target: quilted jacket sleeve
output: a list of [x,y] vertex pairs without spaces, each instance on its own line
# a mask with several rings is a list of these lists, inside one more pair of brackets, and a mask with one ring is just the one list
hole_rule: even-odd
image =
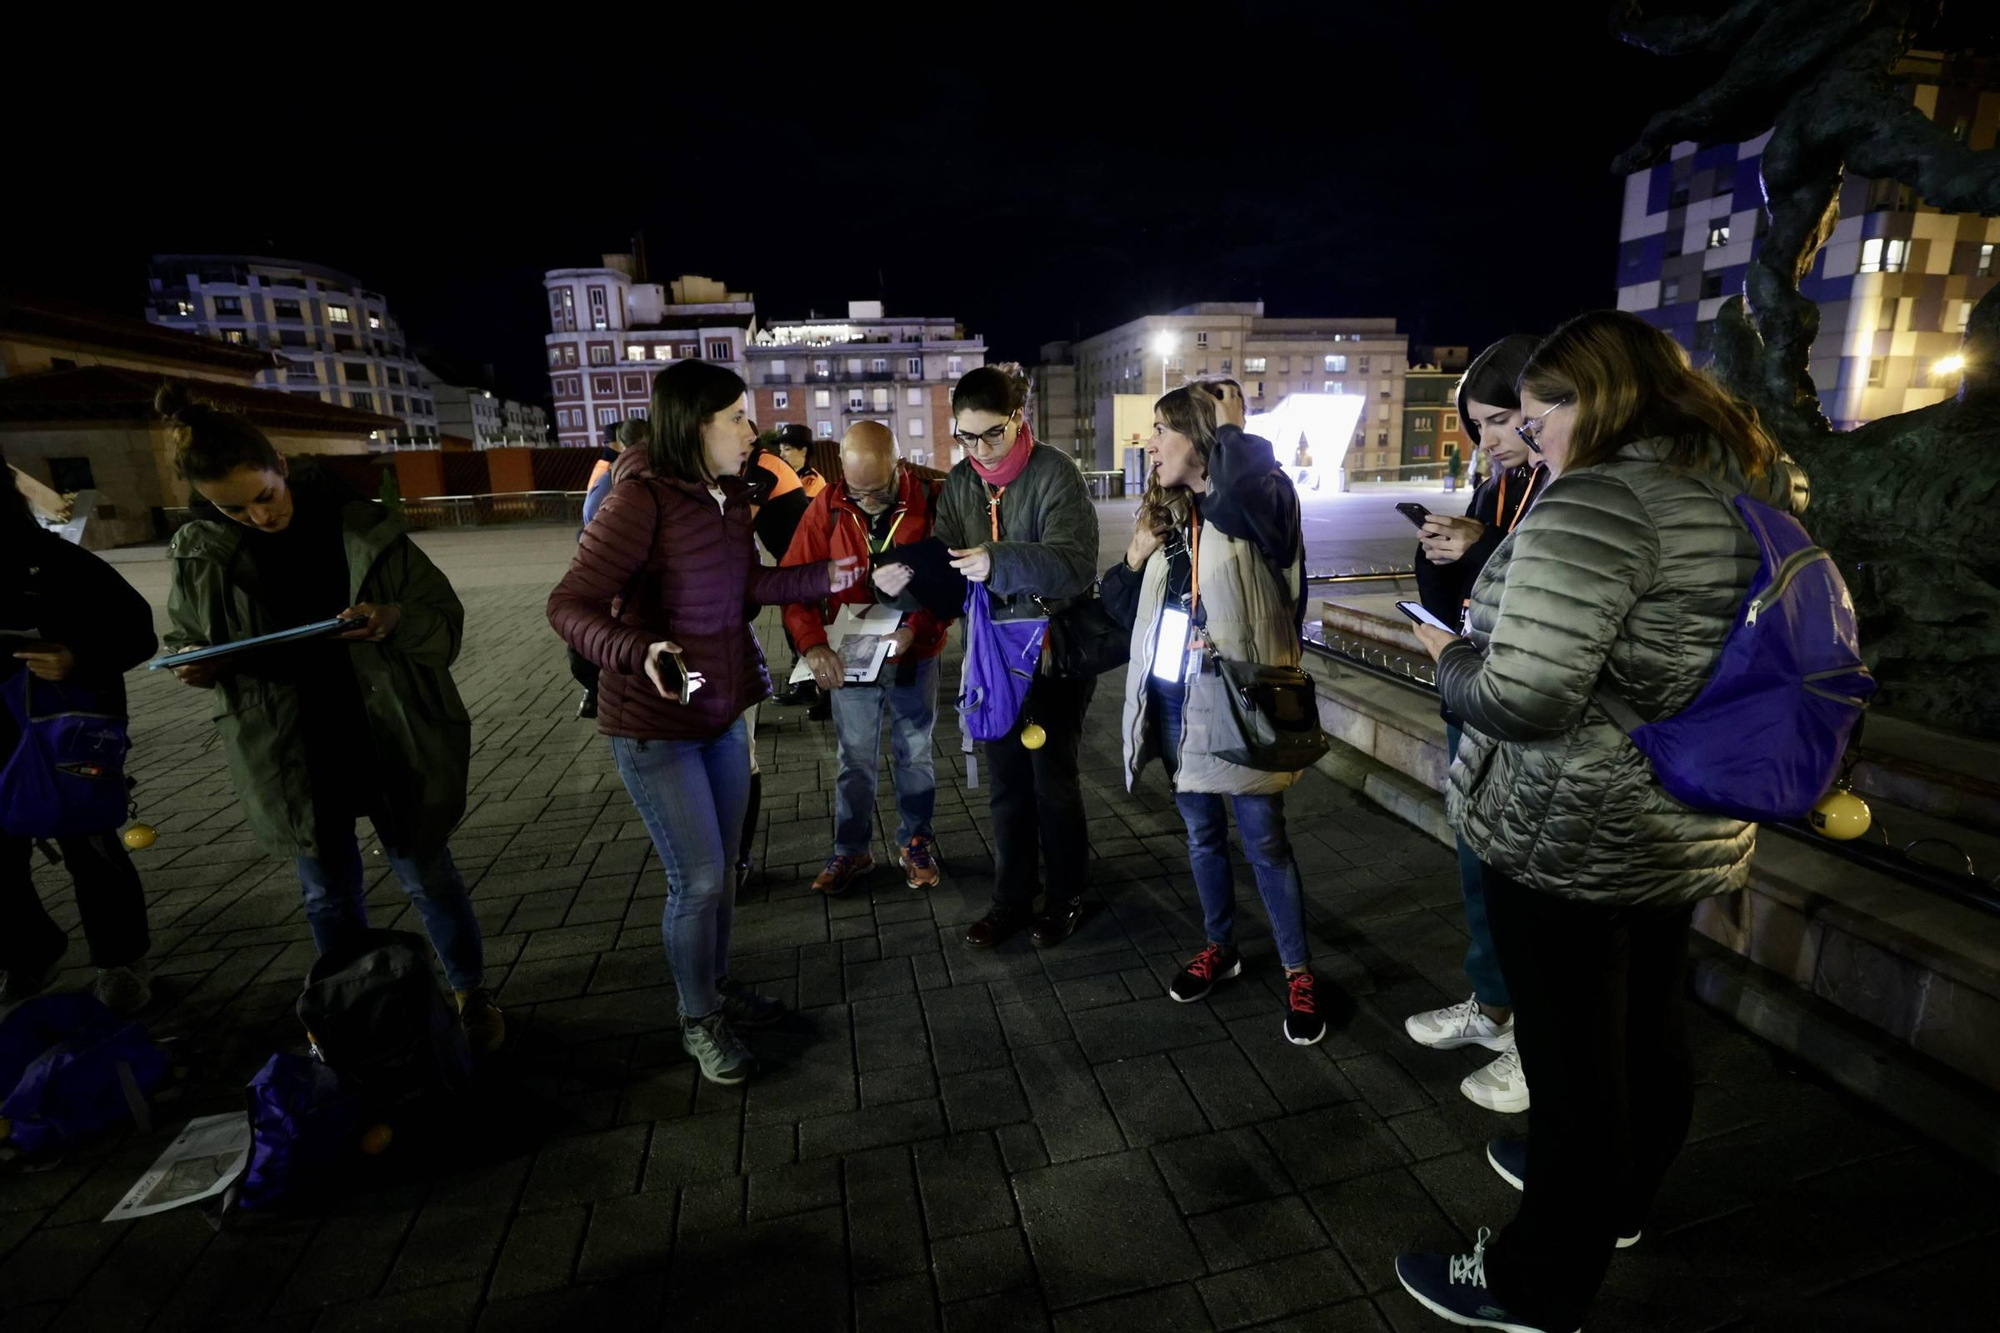
[[1643,504],[1625,480],[1588,470],[1553,483],[1515,533],[1497,619],[1482,654],[1471,642],[1452,645],[1439,661],[1437,686],[1448,708],[1481,734],[1503,741],[1532,742],[1560,738],[1582,714],[1629,611],[1654,580],[1660,556],[1659,536]]
[[654,634],[622,624],[611,612],[613,601],[624,596],[648,560],[655,544],[659,507],[646,484],[635,480],[615,485],[591,523],[585,527],[570,568],[552,591],[546,607],[550,625],[579,655],[603,669],[638,675]]

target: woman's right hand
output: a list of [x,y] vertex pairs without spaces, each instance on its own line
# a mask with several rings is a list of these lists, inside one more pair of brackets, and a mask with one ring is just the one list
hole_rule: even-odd
[[1125,554],[1125,561],[1128,567],[1136,571],[1142,569],[1152,554],[1159,550],[1163,543],[1162,537],[1152,526],[1147,515],[1142,513],[1136,521]]
[[910,565],[897,563],[879,566],[873,572],[872,581],[878,592],[887,597],[898,597],[908,588],[914,577],[914,570]]
[[[219,674],[214,661],[206,660],[169,668],[182,683],[192,687],[205,688],[214,685]],[[189,651],[210,646],[205,644],[187,644],[181,651]]]

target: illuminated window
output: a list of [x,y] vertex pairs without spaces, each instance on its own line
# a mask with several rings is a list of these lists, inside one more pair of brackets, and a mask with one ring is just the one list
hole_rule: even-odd
[[1335,394],[1345,394],[1345,386],[1344,382],[1336,381],[1325,381],[1323,385],[1323,392]]
[[773,407],[777,410],[789,408],[789,394],[785,391],[774,391],[773,396]]
[[1718,220],[1711,223],[1707,233],[1707,249],[1720,248],[1730,243],[1730,226],[1727,220]]
[[1448,411],[1444,413],[1443,431],[1448,432],[1456,432],[1459,428],[1459,421],[1458,414],[1454,411]]
[[368,325],[371,330],[379,331],[382,327],[382,320],[380,316],[371,313],[368,317]]
[[1421,433],[1430,433],[1434,427],[1434,421],[1428,413],[1418,413],[1413,416],[1413,431]]
[[182,300],[176,302],[178,314],[185,317],[190,317],[194,315],[195,311],[194,305],[188,301]]
[[574,344],[566,344],[563,349],[564,364],[571,366],[578,365],[577,349]]
[[814,392],[814,405],[818,408],[829,408],[831,404],[831,390],[821,389]]
[[873,390],[872,399],[872,409],[877,412],[888,412],[891,406],[889,389],[878,389]]
[[816,432],[819,438],[833,438],[833,423],[828,420],[817,420],[816,425]]
[[348,306],[336,304],[329,304],[327,308],[329,322],[338,325],[346,325],[351,324],[351,312]]
[[1324,357],[1324,369],[1327,373],[1344,374],[1347,370],[1347,356],[1330,354]]
[[1261,357],[1253,357],[1244,359],[1244,371],[1248,374],[1260,374],[1265,373],[1267,366],[1267,358]]
[[[1907,267],[1910,242],[1906,239],[1895,239],[1871,238],[1863,242],[1859,272],[1901,272]],[[1990,254],[1991,246],[1981,248]],[[1983,271],[1978,276],[1986,275]]]
[[563,349],[559,346],[553,346],[548,349],[549,355],[549,362],[551,366],[557,366],[562,364],[562,357]]
[[1979,247],[1975,276],[1984,277],[1991,276],[1994,270],[1995,244],[1987,243]]
[[655,344],[652,349],[653,360],[663,362],[672,359],[672,349],[670,344]]
[[642,345],[632,345],[627,347],[627,361],[644,361],[646,357],[646,348]]

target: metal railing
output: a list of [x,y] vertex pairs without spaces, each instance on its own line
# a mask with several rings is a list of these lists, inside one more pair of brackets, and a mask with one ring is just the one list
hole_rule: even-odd
[[1123,498],[1127,493],[1127,480],[1124,471],[1084,471],[1083,475],[1092,500],[1105,500]]
[[461,496],[410,497],[399,502],[404,520],[412,527],[422,530],[454,529],[512,523],[553,522],[581,524],[584,491],[532,491]]
[[[1865,838],[1852,841],[1832,841],[1814,832],[1804,821],[1765,823],[1761,828],[1809,845],[1825,853],[1989,913],[2000,914],[2000,873],[1981,873],[1973,857],[1956,843],[1937,837],[1923,837],[1899,844],[1878,817]],[[1436,698],[1435,665],[1426,657],[1419,660],[1390,646],[1330,630],[1319,622],[1308,622],[1302,640],[1307,650],[1396,685]],[[1310,581],[1327,583],[1363,581],[1386,576],[1381,574],[1308,575]],[[1943,849],[1958,865],[1947,865],[1916,855],[1918,848]]]

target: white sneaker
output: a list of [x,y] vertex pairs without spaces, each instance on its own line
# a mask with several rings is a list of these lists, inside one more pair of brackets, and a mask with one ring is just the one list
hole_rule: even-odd
[[1466,1098],[1484,1108],[1505,1113],[1527,1112],[1530,1105],[1529,1091],[1518,1050],[1509,1049],[1492,1062],[1463,1079],[1459,1088]]
[[146,1007],[151,1001],[149,969],[143,961],[130,965],[98,970],[93,992],[97,999],[115,1014],[124,1017],[133,1015]]
[[1419,1044],[1437,1049],[1453,1049],[1470,1045],[1480,1045],[1497,1052],[1512,1050],[1514,1043],[1514,1026],[1512,1016],[1505,1023],[1496,1023],[1482,1012],[1475,996],[1460,1004],[1408,1017],[1405,1024],[1407,1032]]

